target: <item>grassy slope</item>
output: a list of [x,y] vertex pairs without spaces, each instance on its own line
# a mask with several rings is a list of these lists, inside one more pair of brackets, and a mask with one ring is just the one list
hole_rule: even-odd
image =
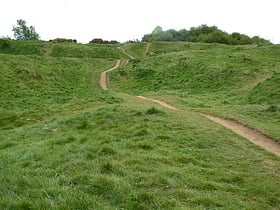
[[280,88],[279,84],[280,80],[280,61],[278,57],[280,49],[279,45],[255,46],[232,46],[212,44],[172,43],[164,43],[160,42],[152,44],[148,56],[137,60],[131,61],[129,65],[112,74],[114,80],[113,87],[116,89],[125,90],[130,93],[139,94],[149,93],[152,95],[163,95],[176,96],[177,102],[188,108],[198,109],[201,111],[210,112],[228,118],[233,118],[258,129],[275,138],[280,140],[280,134],[279,130],[280,122]]
[[[95,101],[102,100],[102,93],[96,93],[92,91],[91,83],[97,83],[97,81],[92,81],[93,72],[103,70],[113,65],[114,59],[118,59],[124,57],[116,46],[99,46],[97,45],[85,46],[73,44],[52,44],[44,42],[18,41],[20,42],[11,42],[10,48],[0,50],[5,52],[0,55],[1,76],[0,79],[1,87],[0,103],[1,107],[0,128],[9,128],[14,126],[32,122],[51,116],[55,113],[63,112],[64,108],[72,105],[72,109],[79,109],[79,106],[83,106],[83,101]],[[74,50],[79,52],[83,51],[84,58]],[[40,54],[39,52],[45,52]],[[63,54],[60,53],[67,52]]]
[[144,51],[145,43],[135,43],[131,44],[127,44],[122,47],[130,54],[137,59],[138,58],[142,58],[144,55]]
[[98,59],[34,56],[1,54],[1,112],[13,115],[4,119],[0,132],[0,209],[148,209],[225,208],[239,209],[243,208],[262,209],[280,208],[279,176],[280,170],[279,159],[229,131],[189,111],[179,113],[167,111],[160,107],[152,108],[150,102],[144,102],[128,95],[101,91],[95,79],[92,86],[91,74],[97,76],[100,69],[112,65],[111,61]]
[[94,60],[66,58],[59,58],[32,56],[24,56],[0,55],[1,74],[0,81],[1,82],[0,109],[1,114],[0,119],[0,128],[10,128],[17,124],[21,125],[26,123],[44,119],[51,116],[55,113],[64,112],[65,107],[73,106],[72,109],[76,109],[76,105],[82,106],[83,101],[98,101],[100,97],[100,93],[94,93],[91,86],[92,82],[91,78],[93,70],[99,71],[113,64],[111,61],[95,59]]
[[106,45],[90,44],[84,45],[72,43],[51,43],[39,41],[11,41],[9,47],[1,49],[1,53],[11,54],[16,55],[34,55],[58,57],[62,57],[85,58],[100,58],[115,59],[126,58],[117,47],[117,45],[109,45],[111,44]]

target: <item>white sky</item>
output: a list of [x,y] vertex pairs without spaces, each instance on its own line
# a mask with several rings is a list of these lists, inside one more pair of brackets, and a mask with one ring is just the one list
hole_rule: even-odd
[[271,40],[274,43],[280,43],[280,29],[279,25],[280,17],[280,0],[170,0],[78,0],[4,0],[1,2],[0,23],[0,36],[7,36],[14,37],[11,30],[17,19],[22,19],[26,20],[28,26],[33,25],[43,41],[56,38],[68,38],[77,39],[78,42],[87,43],[94,38],[102,38],[108,40],[116,40],[122,42],[133,39],[141,39],[144,34],[151,33],[154,28],[159,25],[165,30],[170,29],[175,29],[177,30],[205,24],[209,26],[215,25],[220,29],[230,33],[237,32],[253,36],[257,35],[263,38]]

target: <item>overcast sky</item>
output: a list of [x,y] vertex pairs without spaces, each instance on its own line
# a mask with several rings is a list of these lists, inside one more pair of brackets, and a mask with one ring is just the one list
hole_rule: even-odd
[[258,35],[263,38],[268,39],[275,43],[280,43],[280,29],[279,25],[280,17],[280,0],[64,0],[4,0],[1,2],[0,23],[0,37],[5,36],[14,37],[11,30],[17,19],[22,19],[26,20],[28,26],[33,25],[43,41],[56,38],[68,38],[77,39],[78,42],[87,43],[94,38],[101,38],[109,40],[116,40],[122,42],[133,39],[141,39],[144,34],[151,33],[154,28],[159,25],[165,30],[170,29],[186,29],[203,24],[210,26],[215,25],[220,29],[229,33],[236,32],[242,33],[252,36]]

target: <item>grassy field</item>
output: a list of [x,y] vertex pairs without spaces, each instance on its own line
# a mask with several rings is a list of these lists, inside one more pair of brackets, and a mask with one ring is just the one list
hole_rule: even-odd
[[123,46],[123,49],[127,50],[125,51],[127,52],[131,55],[137,59],[137,58],[141,58],[145,55],[144,54],[145,43],[132,43],[134,44],[130,43],[132,44],[127,44]]
[[180,104],[187,109],[191,108],[200,111],[214,113],[222,117],[231,118],[256,128],[280,141],[280,134],[279,130],[280,124],[280,61],[278,57],[280,50],[280,45],[248,46],[233,46],[213,44],[181,43],[168,43],[156,42],[151,45],[150,51],[147,56],[141,59],[132,60],[128,66],[123,68],[116,72],[112,73],[113,89],[133,94],[146,94],[157,97],[166,98]]
[[[136,59],[115,73],[110,74],[110,86],[114,89],[106,93],[100,89],[98,82],[99,73],[113,65],[115,59],[127,57],[122,54],[108,59],[107,51],[95,57],[75,55],[76,52],[34,54],[0,52],[1,87],[0,96],[0,209],[276,209],[280,208],[280,162],[278,157],[254,145],[245,139],[191,111],[198,110],[228,115],[237,113],[247,121],[249,116],[244,107],[255,106],[254,111],[261,107],[267,109],[273,120],[278,112],[273,107],[268,109],[271,104],[268,98],[264,104],[249,104],[246,90],[242,96],[237,95],[246,84],[245,80],[239,85],[234,83],[232,91],[228,86],[229,93],[220,91],[222,95],[229,96],[225,99],[235,101],[240,105],[225,104],[211,92],[216,86],[210,86],[210,91],[199,94],[199,87],[190,88],[191,94],[186,94],[186,90],[163,85],[154,90],[152,85],[154,77],[144,79],[141,75],[138,80],[134,75],[136,69],[145,65],[147,69],[153,70],[155,77],[169,63],[165,59],[178,59],[176,53],[182,53],[183,57],[188,50],[177,52],[171,49],[169,53],[159,51],[157,56],[150,52],[145,58],[140,49],[144,44],[123,46],[127,52],[134,52]],[[181,112],[170,111],[146,101],[135,98],[133,95],[139,93],[165,98],[186,109]],[[52,48],[51,43],[30,43],[36,47]],[[78,45],[80,51],[88,50],[90,46]],[[119,52],[117,46],[109,46],[113,49]],[[221,46],[225,51],[231,47]],[[13,42],[13,47],[17,48],[17,42]],[[212,46],[201,46],[210,50]],[[92,56],[96,52],[87,51]],[[267,115],[260,115],[261,120]],[[105,46],[94,46],[103,49]],[[253,124],[257,121],[252,117]],[[229,77],[227,81],[235,80]],[[176,46],[169,45],[168,49]],[[208,100],[209,104],[202,105]]]
[[8,46],[2,47],[1,50],[1,54],[26,55],[52,56],[53,57],[63,57],[84,58],[94,58],[113,59],[128,58],[118,49],[118,45],[106,44],[102,45],[94,44],[89,44],[85,45],[72,43],[55,43],[39,41],[23,41],[16,41],[18,42],[10,41]]

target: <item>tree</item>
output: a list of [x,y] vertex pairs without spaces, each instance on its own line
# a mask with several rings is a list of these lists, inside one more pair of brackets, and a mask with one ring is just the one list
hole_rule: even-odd
[[189,37],[189,31],[185,29],[181,29],[178,33],[179,33],[179,40],[182,41],[188,41]]
[[163,32],[163,30],[161,26],[158,26],[153,30],[152,34],[154,35],[159,34]]
[[205,24],[203,24],[197,27],[191,27],[191,28],[189,32],[189,41],[193,42],[197,42],[201,41],[200,38],[202,36],[204,36],[214,32],[215,31],[216,31],[219,29],[215,26],[208,26]]
[[208,34],[204,34],[200,36],[200,40],[199,41],[207,43],[215,43],[226,44],[230,44],[232,43],[232,39],[230,35],[227,33],[220,30],[215,30],[217,31],[214,31]]
[[28,27],[27,25],[26,27],[26,21],[21,19],[19,19],[18,21],[17,19],[17,24],[16,28],[14,25],[12,30],[14,33],[14,35],[15,39],[20,40],[38,40],[39,38],[39,34],[37,33],[36,32],[34,27],[32,26]]
[[221,30],[216,26],[209,26],[205,24],[196,27],[191,27],[190,30],[183,29],[178,31],[171,29],[164,31],[162,29],[159,25],[154,29],[152,33],[144,35],[142,39],[143,42],[162,41],[180,41],[197,42],[216,43],[236,45],[242,45],[255,43],[260,44],[265,44],[270,43],[269,41],[256,36],[252,38],[244,34],[236,33],[229,34],[226,32]]

